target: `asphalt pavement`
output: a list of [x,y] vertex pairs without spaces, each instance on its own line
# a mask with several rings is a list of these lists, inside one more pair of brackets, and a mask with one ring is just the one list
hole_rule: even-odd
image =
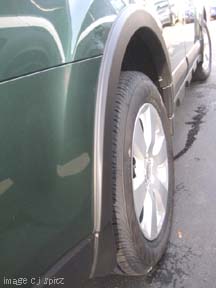
[[174,150],[175,160],[176,188],[174,196],[174,208],[173,223],[169,245],[166,253],[154,272],[146,277],[131,277],[109,276],[99,279],[95,279],[87,282],[84,288],[164,288],[216,288],[216,43],[216,21],[210,23],[213,51],[213,65],[212,74],[206,83],[193,83],[186,90],[186,94],[181,105],[177,108],[175,120]]

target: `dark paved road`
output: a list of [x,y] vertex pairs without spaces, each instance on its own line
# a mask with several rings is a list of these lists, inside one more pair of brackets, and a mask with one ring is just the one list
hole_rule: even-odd
[[111,276],[101,279],[90,281],[86,284],[85,288],[160,288],[215,288],[216,286],[216,44],[216,22],[211,22],[211,29],[213,48],[213,69],[211,77],[206,83],[200,84],[193,84],[187,90],[186,95],[181,106],[177,109],[175,126],[176,130],[174,140],[174,146],[175,154],[179,157],[175,160],[176,176],[176,191],[174,197],[174,216],[170,242],[167,252],[154,273],[146,278],[144,277],[134,278]]

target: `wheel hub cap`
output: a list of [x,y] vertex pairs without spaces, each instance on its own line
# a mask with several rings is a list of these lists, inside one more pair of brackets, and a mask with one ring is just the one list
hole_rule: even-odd
[[145,103],[138,112],[135,122],[132,145],[132,180],[134,204],[137,218],[141,229],[145,237],[149,240],[153,240],[157,238],[161,230],[166,214],[168,191],[168,165],[167,148],[165,134],[159,114],[152,104]]

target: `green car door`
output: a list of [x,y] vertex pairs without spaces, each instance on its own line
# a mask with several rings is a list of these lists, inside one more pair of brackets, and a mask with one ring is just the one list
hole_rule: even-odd
[[[0,2],[0,127],[1,134],[0,146],[0,278],[27,277],[37,277],[45,272],[70,249],[74,247],[82,240],[90,236],[93,229],[93,201],[92,197],[93,181],[93,142],[95,97],[102,53],[109,30],[116,15],[116,8],[109,1],[89,0],[84,1],[54,0],[43,1],[39,0],[25,0],[21,1],[10,0]],[[117,8],[124,6],[121,1]]]

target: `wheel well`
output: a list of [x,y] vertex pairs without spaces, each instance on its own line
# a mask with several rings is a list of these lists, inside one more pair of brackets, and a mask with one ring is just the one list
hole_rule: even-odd
[[122,71],[138,71],[142,72],[146,75],[153,81],[160,91],[164,98],[163,92],[161,88],[162,78],[164,81],[164,76],[167,77],[166,73],[168,64],[162,47],[160,42],[154,33],[148,28],[141,28],[134,34],[129,43],[127,47],[126,52],[123,59],[122,66]]

